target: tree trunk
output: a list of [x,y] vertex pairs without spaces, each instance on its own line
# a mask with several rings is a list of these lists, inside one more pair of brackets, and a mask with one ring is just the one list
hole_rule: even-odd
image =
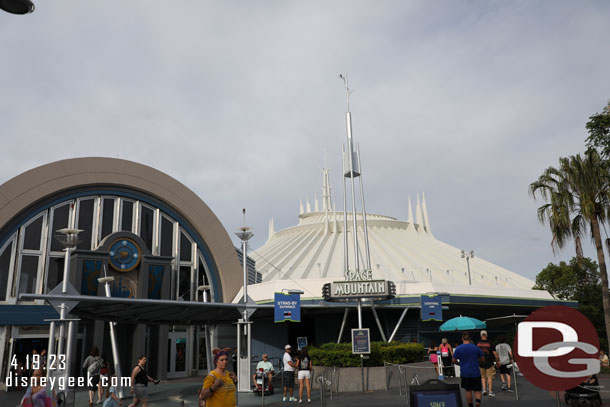
[[603,249],[603,245],[601,237],[599,223],[597,218],[594,218],[591,222],[591,227],[594,238],[597,253],[602,289],[602,294],[604,317],[605,321],[606,335],[608,340],[608,344],[610,347],[610,300],[608,284],[608,278]]

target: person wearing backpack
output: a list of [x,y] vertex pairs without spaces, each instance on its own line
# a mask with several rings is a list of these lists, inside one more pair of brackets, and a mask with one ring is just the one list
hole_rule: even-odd
[[89,407],[93,407],[93,399],[94,395],[98,389],[98,385],[100,380],[100,370],[103,360],[99,355],[99,351],[97,347],[93,347],[89,356],[85,360],[83,364],[83,368],[87,375],[87,378],[91,377],[92,384],[89,388]]
[[311,374],[312,362],[308,354],[307,348],[303,348],[300,352],[296,363],[299,370],[298,372],[299,388],[299,403],[302,403],[303,388],[305,383],[307,394],[308,403],[311,403]]
[[447,338],[442,338],[441,344],[439,348],[443,369],[444,376],[449,377],[454,376],[452,364],[453,350],[451,346],[448,342]]

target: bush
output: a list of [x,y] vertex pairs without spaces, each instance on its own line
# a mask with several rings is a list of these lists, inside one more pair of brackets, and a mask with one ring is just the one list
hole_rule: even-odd
[[[371,342],[371,352],[368,359],[364,359],[364,366],[372,367],[377,366],[383,366],[384,362],[399,364],[418,362],[422,360],[425,354],[425,350],[422,344],[394,342],[389,343],[383,342]],[[318,347],[310,346],[308,349],[314,365],[320,366],[337,367],[356,367],[360,366],[360,356],[351,354],[352,347],[351,343],[327,343]]]

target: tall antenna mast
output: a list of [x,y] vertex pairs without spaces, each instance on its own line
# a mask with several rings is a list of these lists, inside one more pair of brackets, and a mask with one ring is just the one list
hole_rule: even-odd
[[[351,280],[368,280],[372,279],[372,272],[370,266],[370,260],[368,238],[368,233],[364,229],[364,235],[366,250],[366,263],[361,271],[361,263],[358,236],[356,204],[356,197],[355,178],[360,177],[360,161],[359,154],[355,154],[352,133],[351,113],[349,104],[350,95],[353,91],[349,87],[348,77],[347,74],[340,74],[339,78],[343,80],[345,88],[347,109],[346,116],[347,141],[343,149],[344,202],[344,231],[347,235],[347,215],[345,178],[350,178],[352,209],[352,217],[354,261],[354,270],[349,270],[349,258],[347,240],[346,234],[344,240],[345,244],[344,247],[345,269],[346,279]],[[363,228],[367,228],[365,216],[362,181],[360,179],[360,190],[363,208]]]

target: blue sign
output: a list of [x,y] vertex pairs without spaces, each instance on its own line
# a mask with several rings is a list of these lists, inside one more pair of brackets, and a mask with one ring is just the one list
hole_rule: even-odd
[[371,354],[370,345],[370,332],[368,328],[364,328],[360,329],[352,329],[352,354]]
[[275,292],[274,322],[285,322],[289,321],[294,322],[301,322],[300,317],[300,294],[288,294]]
[[441,296],[431,296],[421,295],[421,321],[443,321],[442,312],[442,305]]

